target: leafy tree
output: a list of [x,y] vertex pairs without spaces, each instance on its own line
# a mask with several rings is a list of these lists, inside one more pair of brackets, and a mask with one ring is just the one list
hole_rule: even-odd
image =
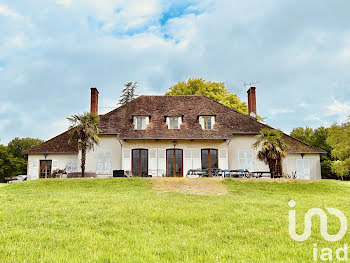
[[14,157],[25,158],[25,155],[22,154],[22,152],[28,149],[35,147],[44,142],[44,141],[40,139],[30,138],[20,138],[16,137],[8,143],[8,150]]
[[125,84],[124,85],[125,88],[122,90],[122,94],[120,99],[119,102],[120,105],[123,105],[129,102],[138,96],[135,93],[136,88],[137,90],[138,84],[137,82],[129,82]]
[[327,139],[327,143],[332,147],[331,155],[337,160],[332,163],[332,170],[339,176],[350,176],[350,121],[340,125],[335,124],[329,128],[329,135]]
[[0,182],[4,182],[5,181],[5,177],[9,177],[16,176],[22,173],[23,166],[26,166],[26,162],[25,159],[21,158],[15,157],[10,153],[9,152],[7,147],[2,145],[0,145]]
[[296,127],[298,128],[294,128],[290,134],[290,136],[291,136],[305,143],[310,144],[311,144],[311,136],[313,132],[313,129],[309,127],[304,127],[306,128],[300,127]]
[[257,141],[253,144],[253,148],[257,149],[257,148],[261,147],[257,155],[257,158],[262,161],[269,165],[270,172],[276,175],[277,171],[277,165],[279,161],[287,155],[285,150],[287,146],[284,142],[282,137],[283,135],[282,131],[278,130],[268,129],[261,129],[260,133],[257,137]]
[[170,87],[169,91],[164,94],[167,95],[204,95],[212,99],[229,107],[242,113],[247,114],[248,110],[247,104],[245,102],[241,102],[237,95],[229,92],[226,88],[224,82],[218,82],[206,81],[201,78],[190,78],[187,82],[183,81],[179,82],[171,87]]
[[313,129],[309,127],[303,128],[304,127],[299,127],[292,130],[290,134],[291,136],[300,140],[305,143],[319,148],[325,150],[328,154],[322,154],[320,158],[321,162],[321,174],[325,176],[330,175],[332,172],[331,166],[334,159],[331,154],[332,147],[327,143],[327,139],[329,135],[329,128],[322,127],[316,128],[318,129]]
[[82,177],[85,177],[85,175],[86,151],[94,149],[94,146],[99,144],[100,139],[98,135],[101,131],[98,128],[99,116],[86,112],[87,113],[73,115],[69,118],[67,118],[71,124],[69,128],[70,132],[69,144],[78,143],[78,148],[82,154],[81,159],[81,163]]

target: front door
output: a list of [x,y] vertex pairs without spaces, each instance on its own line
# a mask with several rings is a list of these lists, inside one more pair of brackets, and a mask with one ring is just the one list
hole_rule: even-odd
[[148,175],[148,150],[146,149],[133,149],[132,152],[132,170],[133,176],[138,176],[142,177]]
[[39,177],[42,178],[48,178],[50,176],[52,169],[52,160],[40,160],[40,173]]
[[167,176],[178,177],[184,176],[183,175],[183,151],[180,149],[168,149],[167,152]]

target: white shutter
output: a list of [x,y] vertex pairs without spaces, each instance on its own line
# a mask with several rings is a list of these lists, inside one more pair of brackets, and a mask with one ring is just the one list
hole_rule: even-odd
[[148,170],[148,174],[152,175],[152,177],[154,177],[158,176],[157,165],[157,148],[151,148],[150,150],[149,148],[149,153]]
[[203,130],[204,128],[204,119],[201,115],[199,118],[199,122],[202,128]]
[[211,117],[212,129],[214,129],[215,123],[215,116],[213,116]]
[[31,177],[31,179],[37,179],[39,178],[39,174],[38,163],[39,162],[37,159],[36,161],[32,161]]
[[243,170],[247,169],[249,171],[254,171],[253,155],[253,151],[251,150],[247,150],[243,151],[239,151],[238,158],[238,169],[243,169]]
[[225,170],[229,169],[228,168],[228,152],[226,148],[222,148],[224,149],[219,149],[219,155],[218,157],[219,161],[218,168]]
[[309,160],[307,159],[297,159],[296,162],[297,174],[297,178],[300,179],[310,179],[310,171]]
[[104,151],[100,150],[98,151],[97,151],[96,168],[96,173],[98,174],[102,174],[104,171]]
[[123,148],[122,155],[122,169],[125,171],[131,171],[131,149],[125,148]]
[[158,159],[157,157],[158,163],[158,176],[165,176],[166,174],[166,150],[161,148],[158,148]]
[[57,160],[53,160],[52,163],[52,171],[50,172],[52,172],[58,169],[59,168],[58,165],[58,161]]
[[303,179],[304,177],[304,170],[303,159],[298,159],[296,160],[297,178],[299,179]]
[[184,176],[186,176],[188,170],[193,168],[192,165],[192,149],[184,149],[183,154],[184,152],[183,166],[184,164],[183,170],[184,168]]
[[202,168],[201,161],[201,150],[199,149],[192,149],[192,168],[195,169],[200,169]]
[[310,179],[310,170],[309,161],[308,159],[304,159],[304,179]]
[[112,151],[110,150],[105,150],[104,155],[104,173],[107,174],[112,174]]

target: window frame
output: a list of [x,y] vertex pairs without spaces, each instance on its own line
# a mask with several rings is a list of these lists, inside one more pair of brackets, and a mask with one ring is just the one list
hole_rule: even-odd
[[[184,159],[184,154],[183,149],[173,148],[169,149],[166,149],[166,176],[169,177],[183,177],[184,167],[183,161]],[[181,152],[181,174],[177,174],[176,171],[176,153],[177,151]],[[172,156],[173,160],[172,161],[173,169],[173,173],[171,174],[168,173],[168,168],[169,170],[168,163],[168,158],[171,157],[167,154],[170,152],[172,152]]]
[[[134,127],[135,130],[146,130],[148,121],[147,121],[149,117],[147,116],[135,116]],[[141,125],[139,128],[139,124]]]
[[[239,150],[238,153],[238,169],[246,169],[250,171],[248,172],[250,172],[254,171],[255,167],[254,169],[254,154],[253,150]],[[252,160],[251,165],[251,167],[243,168],[241,166],[241,160],[242,158],[240,157],[243,152],[245,153],[250,152],[251,154],[251,158],[249,158],[250,159]],[[249,159],[247,158],[244,158],[247,160]],[[248,165],[248,162],[247,163]]]
[[[168,117],[168,128],[171,129],[180,129],[180,120],[179,118],[181,117]],[[175,124],[176,122],[177,126],[175,127],[174,123]],[[172,125],[173,123],[173,127]]]
[[[133,175],[134,176],[138,177],[142,177],[142,161],[141,154],[142,156],[142,151],[146,151],[146,161],[147,159],[146,166],[146,175],[148,175],[149,169],[149,156],[148,149],[140,148],[136,148],[138,149],[132,149],[131,154],[131,171]],[[134,152],[138,152],[138,172],[135,176],[134,171]]]
[[[205,149],[201,149],[201,165],[202,169],[217,169],[219,168],[218,149],[211,148],[207,148]],[[215,156],[216,154],[216,167],[212,167],[211,162],[211,151],[215,151],[216,152]],[[204,168],[203,161],[203,152],[204,152],[207,151],[207,156],[208,156],[207,160],[208,164],[208,168]]]

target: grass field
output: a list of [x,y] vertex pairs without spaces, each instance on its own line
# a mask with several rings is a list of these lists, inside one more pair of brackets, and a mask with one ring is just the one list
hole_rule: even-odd
[[[326,242],[321,237],[317,217],[313,221],[313,233],[306,242],[296,242],[288,235],[288,201],[292,199],[296,201],[297,229],[299,233],[303,232],[304,213],[312,207],[333,207],[339,209],[349,218],[350,183],[326,180],[313,182],[291,181],[225,180],[217,183],[224,184],[228,191],[224,194],[187,194],[176,192],[156,192],[152,187],[153,180],[139,178],[134,179],[59,179],[39,180],[9,185],[0,188],[1,205],[0,210],[0,262],[313,262],[312,257],[313,243],[317,243],[318,248],[327,247],[334,249],[338,248],[349,242],[349,233],[339,242]],[[328,232],[333,234],[337,232],[340,224],[334,216],[328,216]]]

